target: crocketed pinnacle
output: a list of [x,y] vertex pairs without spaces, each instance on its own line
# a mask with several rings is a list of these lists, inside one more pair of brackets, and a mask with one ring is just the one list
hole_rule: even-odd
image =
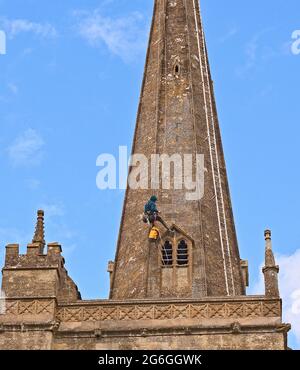
[[36,224],[34,236],[32,242],[34,244],[39,244],[41,252],[42,252],[45,245],[45,241],[44,222],[44,211],[42,210],[38,210],[37,213],[37,222]]
[[268,266],[274,266],[276,265],[274,256],[272,248],[271,232],[270,230],[266,230],[265,233],[266,246],[265,251],[265,265]]

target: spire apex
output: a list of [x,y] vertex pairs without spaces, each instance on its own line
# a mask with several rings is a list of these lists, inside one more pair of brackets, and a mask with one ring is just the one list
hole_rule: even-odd
[[42,255],[45,245],[45,241],[44,222],[44,211],[42,210],[38,210],[37,213],[37,219],[34,236],[32,242],[34,244],[39,244],[40,248],[40,252]]

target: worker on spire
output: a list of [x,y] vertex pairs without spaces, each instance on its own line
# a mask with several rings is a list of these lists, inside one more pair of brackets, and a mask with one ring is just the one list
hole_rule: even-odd
[[149,224],[153,227],[155,226],[155,222],[157,221],[161,223],[167,230],[171,230],[159,214],[160,213],[157,208],[157,204],[156,203],[158,199],[154,194],[150,199],[145,205],[144,210],[144,216],[143,218],[144,222]]

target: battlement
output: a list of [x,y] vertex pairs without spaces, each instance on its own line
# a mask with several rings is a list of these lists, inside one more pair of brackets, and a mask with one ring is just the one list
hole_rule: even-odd
[[44,212],[40,209],[37,214],[37,222],[35,232],[32,243],[28,244],[26,254],[20,254],[20,249],[19,244],[10,244],[6,246],[5,265],[2,271],[3,276],[2,281],[2,288],[7,298],[20,298],[24,297],[28,298],[35,297],[47,298],[51,297],[61,302],[75,302],[82,299],[77,286],[69,276],[65,266],[65,261],[62,255],[62,248],[60,244],[56,242],[47,244],[47,252],[44,253],[45,246],[44,233]]
[[61,254],[62,250],[61,245],[57,243],[51,243],[47,245],[47,254],[39,254],[39,245],[35,244],[28,244],[26,254],[19,254],[19,244],[11,244],[6,247],[5,265],[2,271],[3,275],[2,283],[2,287],[7,297],[55,297],[58,301],[67,302],[72,302],[82,299],[77,286],[69,276],[65,266],[65,260]]
[[47,246],[47,254],[41,254],[40,249],[40,245],[37,243],[28,244],[26,254],[19,254],[19,244],[10,244],[6,246],[5,267],[3,268],[29,268],[27,267],[36,268],[51,267],[56,268],[59,264],[63,266],[65,262],[61,254],[62,253],[62,249],[60,244],[55,242],[56,243],[49,243]]

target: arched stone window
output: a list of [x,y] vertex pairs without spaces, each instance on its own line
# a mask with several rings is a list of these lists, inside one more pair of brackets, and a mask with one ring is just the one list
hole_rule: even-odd
[[[182,230],[175,225],[171,227],[172,233],[168,231],[161,235],[161,243],[157,255],[157,262],[160,267],[160,275],[156,281],[152,278],[151,283],[156,284],[156,288],[160,293],[160,297],[170,297],[174,296],[179,297],[190,297],[192,293],[193,269],[193,260],[194,242],[192,238]],[[157,265],[156,262],[153,266],[153,275],[158,272]]]
[[162,265],[165,266],[172,266],[173,264],[173,248],[172,243],[168,240],[166,240],[162,247]]
[[174,61],[173,68],[173,73],[174,77],[178,78],[180,76],[181,72],[181,65],[180,58],[178,57],[176,57]]
[[177,264],[182,266],[183,265],[188,265],[188,246],[185,240],[182,239],[178,244],[177,251]]
[[180,68],[179,64],[175,64],[174,68],[174,72],[175,76],[178,76],[180,73]]

